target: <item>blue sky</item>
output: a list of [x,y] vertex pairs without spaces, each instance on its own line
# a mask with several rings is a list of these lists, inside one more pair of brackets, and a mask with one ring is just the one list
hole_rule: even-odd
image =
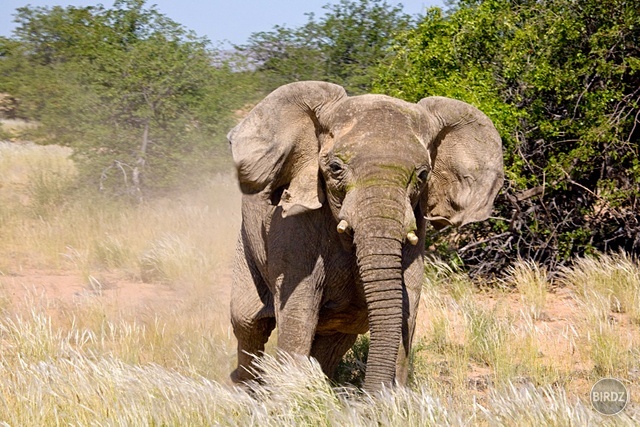
[[[339,3],[339,0],[306,0],[302,1],[284,0],[177,0],[148,0],[147,5],[156,4],[159,11],[177,22],[194,31],[200,36],[207,36],[213,43],[227,41],[236,44],[243,44],[252,32],[269,31],[276,25],[295,27],[304,24],[307,20],[305,13],[313,12],[320,17],[324,12],[322,5]],[[47,0],[1,0],[0,15],[0,36],[9,36],[14,28],[13,17],[16,8],[29,4],[33,6],[87,6],[101,3],[109,7],[113,4],[112,0],[99,1]],[[426,8],[434,6],[444,7],[444,0],[386,0],[390,4],[403,3],[406,14],[423,14]]]

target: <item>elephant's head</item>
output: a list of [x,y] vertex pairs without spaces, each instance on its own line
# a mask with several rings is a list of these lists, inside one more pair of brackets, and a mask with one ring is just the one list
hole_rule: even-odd
[[280,87],[258,104],[243,121],[228,134],[243,193],[260,193],[270,202],[282,206],[282,216],[300,215],[328,204],[334,216],[337,232],[352,236],[368,308],[371,337],[365,387],[370,390],[393,382],[402,326],[402,245],[424,245],[424,218],[437,227],[448,225],[457,226],[486,219],[490,213],[493,201],[503,182],[501,139],[490,120],[479,110],[463,102],[441,97],[431,97],[414,104],[383,95],[348,96],[342,87],[324,82],[297,82]]

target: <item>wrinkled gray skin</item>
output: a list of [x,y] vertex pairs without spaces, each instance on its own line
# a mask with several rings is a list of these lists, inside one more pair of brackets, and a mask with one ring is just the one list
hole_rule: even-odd
[[364,389],[371,391],[407,380],[409,356],[423,276],[424,239],[427,221],[438,227],[484,220],[489,216],[494,199],[503,182],[501,139],[491,122],[482,112],[463,102],[434,96],[413,104],[380,94],[348,97],[342,87],[324,82],[297,82],[280,87],[265,98],[228,135],[242,193],[242,226],[237,252],[230,314],[238,345],[238,366],[231,378],[238,383],[252,378],[249,368],[254,354],[260,354],[273,328],[277,325],[279,350],[316,357],[326,375],[332,377],[339,361],[358,336],[370,330],[370,344]]

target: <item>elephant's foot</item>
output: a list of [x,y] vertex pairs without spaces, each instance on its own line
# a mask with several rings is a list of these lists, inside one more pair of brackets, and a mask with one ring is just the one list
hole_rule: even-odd
[[259,369],[255,362],[263,353],[264,347],[258,350],[253,348],[254,352],[249,352],[245,349],[246,347],[239,343],[238,350],[238,360],[237,367],[230,375],[231,381],[236,384],[245,384],[248,382],[259,380],[259,376],[260,374]]
[[233,383],[237,385],[242,385],[249,381],[254,380],[255,376],[249,372],[243,367],[238,367],[230,374],[230,378]]
[[260,378],[256,378],[255,375],[249,372],[243,367],[238,367],[230,374],[230,378],[232,382],[234,387],[245,392],[250,396],[256,398],[260,397],[256,393],[258,390],[259,386],[263,384]]

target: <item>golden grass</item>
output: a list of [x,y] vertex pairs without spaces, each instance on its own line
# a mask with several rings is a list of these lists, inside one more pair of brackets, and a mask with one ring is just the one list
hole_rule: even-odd
[[[0,175],[2,179],[0,190],[0,225],[3,237],[0,241],[0,254],[10,255],[15,269],[28,267],[77,268],[88,278],[97,275],[100,270],[117,268],[137,277],[145,274],[168,283],[189,282],[192,286],[205,283],[227,266],[229,262],[240,221],[239,194],[232,176],[228,173],[202,181],[202,187],[190,194],[176,194],[135,207],[123,202],[116,202],[96,196],[86,200],[68,196],[75,173],[68,151],[59,147],[9,144],[3,143],[0,147]],[[10,274],[6,265],[0,265],[0,270]]]
[[[575,297],[582,315],[582,321],[579,325],[583,333],[584,339],[580,349],[593,363],[594,372],[601,376],[623,376],[632,371],[637,371],[640,366],[640,349],[635,332],[640,324],[640,265],[639,260],[624,253],[602,254],[598,257],[581,258],[575,261],[574,266],[563,270],[561,280],[565,285],[576,290]],[[625,324],[629,324],[630,328],[622,328]]]
[[548,291],[549,281],[545,268],[532,261],[527,261],[520,259],[507,271],[508,282],[516,287],[521,296],[525,308],[535,320],[539,320],[543,313],[545,306]]
[[[565,404],[573,399],[587,406],[581,410],[589,411],[588,394],[590,387],[599,377],[612,376],[623,380],[633,395],[639,393],[640,335],[632,309],[622,313],[620,307],[631,307],[633,302],[631,297],[640,287],[636,280],[638,268],[637,261],[624,254],[603,256],[602,264],[590,259],[577,259],[574,268],[568,268],[563,272],[559,290],[552,293],[546,271],[535,263],[519,261],[504,276],[501,288],[488,291],[476,290],[470,280],[462,273],[437,261],[428,262],[417,331],[417,344],[415,348],[413,380],[414,387],[426,387],[441,400],[455,403],[454,407],[468,408],[478,403],[484,405],[504,393],[511,399],[547,400],[552,389]],[[530,418],[523,413],[522,425],[540,425],[542,414],[532,414]],[[489,408],[485,415],[500,426],[500,417]],[[626,295],[626,306],[619,304],[617,295]],[[584,277],[588,274],[596,275],[597,280]],[[508,411],[520,409],[514,406]]]
[[602,254],[597,257],[588,257],[577,259],[572,267],[564,270],[562,277],[563,283],[576,289],[578,298],[586,303],[589,312],[597,318],[604,318],[609,311],[628,314],[632,321],[640,325],[640,261],[636,258],[622,252],[617,254]]
[[[264,381],[246,390],[231,387],[227,377],[235,361],[235,343],[228,321],[229,269],[240,219],[239,196],[232,176],[223,175],[206,179],[198,190],[136,206],[95,198],[84,200],[69,196],[65,189],[74,184],[75,171],[65,149],[0,144],[0,399],[0,425],[419,425],[552,425],[637,425],[640,421],[637,397],[640,393],[639,260],[622,253],[576,260],[574,266],[566,269],[553,292],[546,271],[534,263],[519,261],[504,277],[504,288],[479,291],[464,273],[435,260],[428,261],[415,342],[411,386],[369,396],[353,388],[335,387],[326,381],[315,361],[286,355],[264,358],[256,369]],[[83,284],[83,294],[66,300],[30,290],[16,300],[16,277],[30,285],[29,270],[72,271]],[[626,384],[633,399],[622,415],[604,418],[590,407],[587,391],[602,376],[616,376]],[[109,296],[126,289],[134,300],[136,287],[144,284],[158,291],[154,299],[145,303],[112,302]],[[357,377],[361,372],[366,340],[359,340],[349,360]],[[122,289],[113,289],[113,276],[120,280]],[[39,199],[33,189],[46,194]]]
[[[5,317],[0,323],[3,351],[0,360],[0,421],[10,425],[87,425],[91,424],[150,425],[337,425],[345,426],[394,425],[498,425],[553,426],[576,425],[636,425],[639,414],[628,411],[617,417],[605,417],[595,413],[584,400],[571,396],[561,387],[552,385],[536,386],[508,380],[502,387],[490,387],[484,398],[460,402],[443,398],[427,386],[389,390],[370,396],[351,388],[333,388],[325,379],[318,364],[306,358],[282,355],[277,359],[268,355],[257,365],[264,384],[254,384],[249,391],[228,386],[214,376],[200,374],[182,366],[173,367],[153,361],[130,359],[130,354],[139,355],[154,337],[141,326],[127,322],[106,326],[100,331],[75,326],[64,330],[53,325],[51,319],[35,311],[24,317]],[[210,354],[212,362],[219,360],[220,355]]]

